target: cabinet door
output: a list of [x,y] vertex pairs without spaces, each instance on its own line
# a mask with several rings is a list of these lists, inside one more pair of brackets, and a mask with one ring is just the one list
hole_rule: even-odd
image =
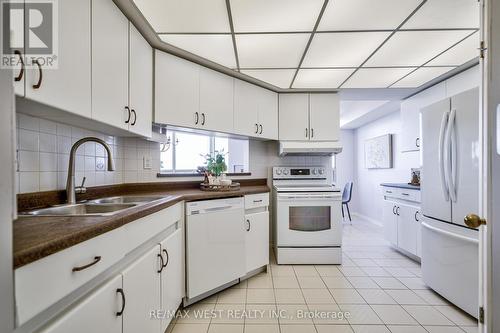
[[282,140],[301,140],[299,141],[309,140],[309,94],[279,94],[279,139]]
[[128,105],[128,43],[129,23],[127,19],[112,1],[92,0],[92,118],[107,124],[121,128],[128,129],[129,125],[127,122],[129,113],[125,109]]
[[340,133],[340,120],[339,99],[337,94],[310,94],[310,141],[338,141]]
[[204,67],[200,67],[200,108],[201,126],[205,129],[226,132],[232,132],[233,128],[233,78]]
[[[122,317],[116,314],[121,310],[123,305],[121,295],[118,290],[122,288],[122,276],[118,275],[108,282],[93,292],[61,317],[57,319],[39,333],[86,333],[90,332],[101,333],[122,333]],[[129,305],[127,300],[126,306]]]
[[258,100],[259,94],[258,87],[249,83],[239,80],[234,80],[234,130],[236,134],[252,136],[259,136],[258,116],[259,106]]
[[259,106],[258,121],[261,126],[261,128],[259,132],[261,137],[274,140],[278,140],[278,94],[263,88],[259,88],[258,98]]
[[161,323],[161,332],[164,332],[175,314],[175,312],[182,301],[185,293],[184,280],[184,267],[183,234],[183,229],[177,229],[175,232],[163,241],[161,243],[162,256],[164,257],[164,267],[161,273],[161,309],[167,314]]
[[130,131],[146,137],[151,137],[152,128],[153,96],[153,55],[151,46],[149,44],[132,24],[130,24],[129,57],[129,107],[134,111],[130,123]]
[[151,319],[149,312],[160,309],[160,269],[161,265],[159,260],[160,246],[156,245],[129,266],[122,272],[123,278],[123,288],[126,298],[126,306],[123,316],[123,333],[135,333],[139,332],[148,333],[158,333],[160,328],[160,320]]
[[423,256],[422,255],[422,229],[421,222],[422,216],[420,210],[420,208],[415,215],[414,217],[417,225],[416,227],[417,229],[416,237],[417,241],[416,250],[416,255],[419,257]]
[[268,264],[269,262],[269,211],[252,214],[245,215],[246,231],[245,241],[246,247],[246,271],[247,273]]
[[384,231],[386,240],[390,242],[391,244],[396,245],[398,244],[398,234],[397,217],[395,213],[397,206],[394,202],[384,200],[383,207]]
[[[24,4],[21,2],[15,2],[12,1],[8,2],[3,2],[2,4],[4,12],[8,11],[10,23],[10,46],[12,49],[13,54],[8,57],[9,61],[11,61],[13,66],[14,84],[14,90],[16,95],[24,97],[25,93],[25,80],[26,74],[22,65],[24,61],[24,53],[25,55],[24,42],[25,27],[24,20],[25,15],[24,12]],[[6,49],[4,53],[8,52]]]
[[[90,0],[67,0],[58,2],[58,64],[56,69],[42,68],[41,79],[39,70],[36,66],[26,71],[26,98],[57,108],[86,117],[91,117],[91,6]],[[112,50],[110,54],[113,60],[120,50]],[[33,85],[40,83],[40,88],[34,88]],[[97,1],[100,3],[109,1]],[[97,32],[101,34],[105,30]],[[106,91],[101,93],[107,93],[108,87]],[[106,28],[105,24],[102,29]]]
[[197,127],[199,123],[199,72],[200,66],[191,62],[187,61],[157,50],[155,52],[155,90],[154,101],[155,105],[154,116],[156,123],[172,125],[184,127]]
[[397,221],[398,247],[407,251],[412,254],[417,254],[417,233],[419,224],[417,214],[419,208],[411,206],[403,205],[399,204],[397,209],[398,217]]

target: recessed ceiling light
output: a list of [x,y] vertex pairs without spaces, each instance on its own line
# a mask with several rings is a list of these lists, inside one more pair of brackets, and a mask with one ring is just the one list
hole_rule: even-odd
[[412,68],[361,68],[350,78],[348,80],[341,88],[387,88],[387,87],[413,70]]
[[474,33],[474,34],[442,54],[435,59],[426,64],[426,66],[458,66],[463,64],[475,58],[479,57],[479,53],[478,49],[479,43],[479,32]]
[[401,27],[404,29],[413,29],[460,28],[479,28],[480,8],[480,2],[475,0],[429,0]]
[[291,81],[296,70],[294,69],[266,69],[264,70],[241,70],[241,73],[248,75],[260,80],[271,84],[283,89],[289,88]]
[[355,70],[353,69],[300,69],[295,79],[293,84],[293,88],[338,88],[341,83]]
[[456,67],[423,67],[416,70],[390,87],[393,88],[407,88],[418,87],[446,73],[455,68]]

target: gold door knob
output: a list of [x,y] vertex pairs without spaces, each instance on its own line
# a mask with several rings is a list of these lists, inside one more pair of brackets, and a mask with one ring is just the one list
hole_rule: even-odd
[[486,225],[486,220],[482,218],[475,214],[468,214],[464,219],[465,224],[469,227],[472,228],[477,228],[481,225]]

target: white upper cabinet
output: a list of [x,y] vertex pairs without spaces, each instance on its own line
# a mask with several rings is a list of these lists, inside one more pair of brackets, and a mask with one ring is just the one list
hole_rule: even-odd
[[279,101],[279,140],[286,140],[311,141],[338,141],[340,129],[339,102],[338,94],[280,94]]
[[129,106],[132,114],[129,123],[129,130],[137,134],[147,137],[151,137],[152,127],[153,97],[153,55],[151,46],[149,44],[132,24],[130,24],[129,47]]
[[258,136],[259,130],[259,99],[258,101],[259,94],[258,87],[244,81],[236,79],[234,82],[234,131],[242,135]]
[[[76,114],[87,117],[91,116],[91,4],[90,0],[65,0],[58,3],[58,67],[53,69],[47,68],[40,68],[34,67],[25,71],[25,93],[22,79],[15,84],[17,94],[38,102]],[[98,1],[100,6],[103,2],[114,7],[111,1]],[[114,58],[118,49],[109,54]],[[20,73],[16,71],[16,76]]]
[[200,124],[203,129],[227,132],[233,132],[233,78],[223,74],[204,67],[200,67]]
[[[127,19],[112,1],[92,0],[92,118],[107,124],[124,129],[128,129],[132,114],[128,110],[128,80],[129,64],[128,59],[129,23]],[[73,38],[79,39],[77,35],[73,35]]]
[[340,132],[340,121],[339,98],[337,94],[310,94],[310,141],[338,141]]
[[155,52],[155,85],[154,118],[156,123],[187,127],[197,127],[200,123],[199,107],[200,97],[199,87],[200,77],[200,66],[193,63],[157,50]]
[[269,90],[262,88],[258,88],[258,122],[260,127],[259,132],[259,136],[267,139],[278,140],[278,94]]
[[279,140],[296,140],[300,141],[309,140],[309,94],[279,94]]

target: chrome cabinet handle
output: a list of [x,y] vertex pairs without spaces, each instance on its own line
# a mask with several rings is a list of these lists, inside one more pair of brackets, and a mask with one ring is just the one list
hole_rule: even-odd
[[259,134],[262,134],[263,132],[263,128],[262,124],[258,125],[260,126],[260,130]]
[[246,230],[247,232],[251,230],[251,224],[249,219],[246,220],[248,226]]
[[205,119],[206,121],[205,114],[205,113],[200,114],[202,115],[202,121],[201,125],[204,126],[205,124]]
[[396,211],[396,215],[400,216],[400,207],[397,207]]
[[167,266],[169,262],[169,254],[167,250],[165,249],[163,249],[162,253],[163,251],[166,255],[166,261],[164,265],[162,266],[163,268],[167,267]]
[[254,203],[260,203],[264,201],[261,199],[259,200],[253,200]]
[[420,138],[416,138],[415,143],[415,145],[418,149],[420,146]]
[[195,125],[197,125],[199,121],[199,113],[197,112],[195,112]]
[[101,256],[95,256],[93,261],[90,263],[82,266],[74,267],[72,270],[72,272],[78,272],[86,269],[96,264],[101,260]]
[[134,117],[134,119],[132,123],[131,124],[133,127],[136,123],[137,119],[137,115],[135,110],[133,109],[130,111],[133,113]]
[[125,308],[126,302],[126,300],[124,292],[122,288],[119,288],[115,291],[120,294],[122,299],[122,307],[120,311],[116,312],[116,316],[121,316],[123,313]]
[[308,128],[306,128],[305,131],[305,137],[308,138]]
[[25,66],[23,58],[21,52],[19,50],[15,50],[14,53],[14,54],[18,55],[21,63],[21,68],[19,73],[18,76],[15,77],[15,80],[16,82],[21,81],[24,74]]
[[396,210],[396,206],[393,206],[393,214],[396,215],[395,208]]
[[314,130],[315,129],[311,128],[311,138],[315,137],[314,136]]
[[127,125],[130,121],[131,117],[131,111],[129,107],[127,106],[125,106],[125,109],[128,113],[128,117],[126,121],[125,122]]
[[259,130],[259,126],[256,122],[255,127],[256,127],[255,134],[258,134]]
[[402,195],[407,196],[411,195],[408,193],[402,193]]
[[417,222],[421,221],[418,219],[418,215],[421,213],[418,211],[416,211],[414,215],[414,218],[416,222]]
[[32,86],[34,90],[35,89],[39,89],[41,86],[43,77],[42,68],[40,63],[37,58],[36,60],[35,58],[34,63],[38,66],[39,74],[38,82]]
[[160,267],[158,271],[157,272],[157,273],[161,273],[163,269],[165,266],[163,258],[164,257],[160,254],[156,255],[159,257],[160,261]]

